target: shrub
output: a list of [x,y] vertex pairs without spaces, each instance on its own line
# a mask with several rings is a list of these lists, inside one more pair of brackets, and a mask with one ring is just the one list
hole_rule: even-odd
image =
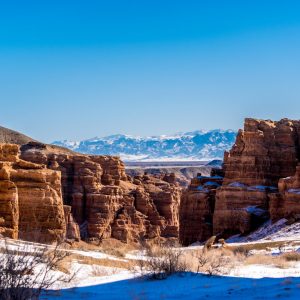
[[235,255],[242,255],[246,257],[250,255],[249,254],[250,250],[245,247],[241,246],[236,246],[238,247],[233,248],[233,250],[232,250]]
[[201,272],[210,276],[215,275],[227,274],[230,270],[232,268],[232,264],[234,256],[232,252],[230,251],[226,251],[223,249],[216,249],[214,250],[208,251],[200,250],[200,251],[197,256],[198,264],[197,273]]
[[49,288],[58,282],[69,282],[74,278],[75,274],[53,276],[53,272],[59,267],[60,262],[67,256],[66,252],[61,249],[59,244],[53,246],[38,244],[32,244],[23,242],[17,243],[11,243],[6,239],[0,239],[1,246],[0,263],[0,290],[1,300],[17,300],[38,299],[43,289]]
[[164,279],[173,274],[178,273],[186,272],[188,270],[186,261],[184,259],[183,251],[166,246],[153,246],[145,249],[146,259],[138,261],[135,270],[140,275],[144,276],[146,275],[154,279]]

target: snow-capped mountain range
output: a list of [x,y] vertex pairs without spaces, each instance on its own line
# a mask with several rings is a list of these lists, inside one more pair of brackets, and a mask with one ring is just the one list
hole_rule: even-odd
[[185,161],[198,160],[207,161],[215,159],[223,159],[224,150],[229,150],[235,142],[237,132],[230,130],[220,130],[205,131],[201,130],[191,132],[179,133],[172,135],[167,135],[144,137],[140,137],[120,134],[99,138],[97,137],[80,141],[72,141],[66,140],[53,142],[52,144],[65,147],[75,151],[88,154],[107,155],[115,155],[119,156],[125,161]]

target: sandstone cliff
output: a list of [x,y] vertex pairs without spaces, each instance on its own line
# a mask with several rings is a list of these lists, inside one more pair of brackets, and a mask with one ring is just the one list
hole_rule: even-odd
[[244,129],[239,131],[235,144],[229,153],[224,154],[224,173],[215,169],[210,176],[197,175],[181,198],[181,191],[174,174],[149,175],[141,174],[133,177],[126,175],[124,164],[118,157],[82,155],[59,147],[47,145],[34,141],[30,141],[19,146],[14,144],[0,144],[0,234],[15,238],[34,239],[38,234],[43,240],[51,242],[59,238],[98,240],[112,237],[127,242],[156,237],[179,237],[182,243],[186,245],[199,240],[203,241],[212,235],[226,237],[238,233],[247,234],[271,217],[272,222],[284,217],[291,222],[300,219],[300,147],[300,121],[283,120],[276,122],[265,120],[246,119]]
[[179,238],[182,244],[187,245],[192,244],[193,242],[206,240],[212,236],[213,232],[213,216],[215,204],[215,196],[217,188],[221,186],[223,179],[219,174],[215,174],[213,169],[211,176],[202,176],[200,173],[196,178],[192,179],[191,183],[187,190],[183,194],[180,206],[180,225]]
[[[278,191],[278,184],[280,179],[295,174],[297,164],[300,157],[299,145],[300,131],[300,121],[294,121],[286,119],[276,122],[265,120],[245,119],[244,130],[240,130],[235,144],[229,153],[225,153],[224,160],[224,166],[225,174],[223,186],[216,192],[216,205],[214,215],[214,234],[225,234],[225,236],[236,233],[246,233],[254,229],[268,218],[270,202],[274,198]],[[280,216],[287,216],[285,212]]]
[[[180,236],[184,244],[200,240],[205,240],[209,234],[225,237],[239,233],[245,234],[256,228],[269,218],[276,220],[285,217],[293,220],[300,219],[300,204],[299,200],[300,190],[300,166],[296,167],[300,159],[300,121],[295,121],[284,119],[278,122],[267,120],[245,119],[244,130],[239,131],[236,141],[232,149],[224,155],[224,183],[213,192],[206,189],[201,182],[194,181],[186,193],[184,194],[180,213],[181,217]],[[213,211],[208,201],[210,197],[215,204]],[[212,223],[206,220],[214,219]],[[190,222],[189,227],[186,222]],[[193,209],[196,213],[192,214]]]
[[0,234],[14,238],[18,238],[32,240],[40,240],[50,242],[64,237],[66,229],[61,192],[61,181],[60,172],[47,169],[42,165],[36,164],[19,159],[19,146],[12,144],[0,144]]
[[43,165],[47,168],[61,173],[61,183],[63,203],[71,208],[71,212],[68,210],[67,225],[69,237],[78,238],[76,226],[80,226],[80,236],[84,239],[100,239],[113,237],[125,242],[136,241],[145,238],[162,237],[178,237],[178,230],[179,226],[178,213],[181,194],[181,189],[170,176],[137,176],[133,178],[125,174],[125,167],[123,163],[118,157],[104,156],[91,156],[65,152],[62,147],[60,151],[50,146],[35,142],[31,142],[21,147],[21,158],[25,161]]

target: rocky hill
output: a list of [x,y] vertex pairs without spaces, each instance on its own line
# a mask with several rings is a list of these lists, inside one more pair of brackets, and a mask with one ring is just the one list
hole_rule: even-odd
[[25,144],[31,141],[35,141],[33,139],[25,135],[13,130],[0,126],[0,143],[7,143],[16,144],[20,145]]
[[151,161],[160,160],[164,161],[173,160],[179,161],[184,160],[204,160],[223,159],[224,151],[229,150],[232,146],[235,140],[237,133],[231,130],[213,130],[211,131],[196,131],[176,134],[172,136],[165,136],[137,137],[126,135],[114,135],[101,138],[94,138],[76,142],[72,141],[57,141],[52,144],[66,147],[74,151],[82,153],[98,155],[115,155],[120,156],[123,161]]

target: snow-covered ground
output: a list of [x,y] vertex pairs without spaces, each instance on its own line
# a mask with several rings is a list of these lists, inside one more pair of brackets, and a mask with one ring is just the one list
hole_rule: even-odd
[[240,242],[263,241],[281,241],[281,240],[285,241],[290,240],[288,241],[293,241],[297,240],[300,241],[300,222],[295,223],[288,226],[286,219],[282,219],[273,224],[269,221],[267,222],[261,227],[256,231],[249,235],[244,237],[238,235],[231,238],[226,241],[231,242]]
[[[51,300],[78,299],[168,299],[241,299],[299,299],[300,289],[300,261],[293,261],[282,267],[270,264],[251,264],[242,262],[232,266],[227,274],[223,276],[209,276],[201,274],[187,273],[171,276],[164,280],[151,280],[139,277],[126,268],[97,264],[94,260],[107,260],[114,263],[146,259],[145,253],[138,251],[131,251],[123,257],[116,257],[97,250],[79,250],[73,249],[67,251],[76,255],[68,269],[77,273],[75,280],[67,284],[57,283],[51,290],[44,293],[41,298]],[[258,250],[251,250],[252,254],[266,254],[274,257],[285,252],[300,252],[300,222],[288,226],[285,220],[281,220],[274,224],[267,223],[261,228],[247,237],[232,237],[230,247],[245,245],[252,246],[259,245]],[[10,240],[10,247],[14,248],[23,247],[41,247],[41,244],[27,243]],[[201,249],[200,245],[186,248],[180,248],[186,251]],[[83,261],[79,257],[92,258],[89,263]],[[261,244],[265,243],[266,247],[262,249]]]
[[230,276],[222,277],[210,277],[188,273],[182,276],[174,275],[165,280],[157,281],[134,279],[126,279],[123,277],[115,278],[115,281],[98,284],[94,282],[87,286],[74,289],[68,289],[43,297],[43,299],[53,300],[66,299],[113,299],[117,300],[121,299],[126,300],[151,299],[155,300],[160,299],[278,299],[299,299],[300,287],[300,277],[296,278],[291,277],[287,278],[266,278],[256,279],[245,277],[234,277]]

